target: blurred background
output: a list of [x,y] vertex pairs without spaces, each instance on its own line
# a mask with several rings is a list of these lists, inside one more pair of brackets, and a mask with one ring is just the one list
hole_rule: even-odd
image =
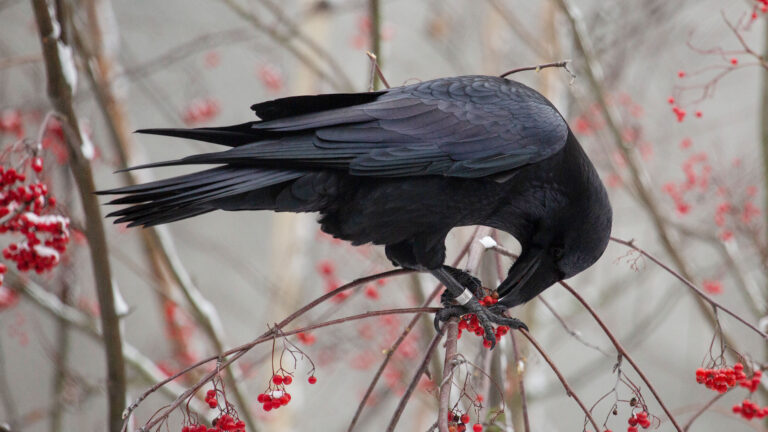
[[[614,209],[614,237],[634,241],[750,323],[767,330],[768,239],[765,228],[764,148],[768,148],[768,63],[767,3],[762,1],[670,1],[374,0],[49,0],[60,26],[58,54],[75,66],[63,76],[74,88],[71,104],[85,142],[71,149],[65,120],[46,115],[54,109],[46,90],[46,69],[32,1],[0,0],[0,149],[4,166],[20,158],[19,142],[39,144],[44,168],[38,175],[59,201],[50,211],[71,218],[71,239],[56,268],[39,274],[21,271],[11,262],[0,292],[0,424],[12,431],[108,430],[106,370],[94,262],[112,269],[102,289],[114,295],[120,322],[128,404],[158,381],[210,355],[251,340],[311,300],[351,280],[393,268],[378,246],[353,247],[321,233],[314,214],[212,213],[149,231],[105,223],[107,250],[91,256],[95,227],[80,196],[83,163],[91,167],[96,190],[177,174],[184,169],[114,174],[126,165],[170,159],[214,148],[200,142],[130,134],[138,128],[226,125],[254,120],[250,104],[291,95],[368,90],[377,85],[366,50],[377,54],[385,79],[393,86],[440,77],[468,74],[498,75],[510,69],[570,59],[569,67],[522,72],[511,76],[547,95],[569,122],[608,187]],[[695,381],[695,369],[746,363],[748,372],[766,366],[766,341],[733,318],[719,313],[720,332],[711,312],[682,282],[627,247],[612,242],[599,263],[569,282],[590,303],[655,386],[662,400],[682,426],[696,416],[691,431],[765,430],[766,422],[732,413],[732,406],[750,398],[762,407],[768,403],[763,384],[754,392],[737,387],[720,397]],[[389,315],[341,324],[287,338],[293,345],[260,345],[241,358],[225,377],[226,393],[250,431],[346,431],[374,374],[413,316]],[[650,391],[625,360],[616,371],[616,350],[585,309],[563,287],[553,286],[538,299],[511,312],[523,320],[602,427],[624,431],[634,409],[629,400],[641,395],[657,430],[675,430]],[[584,415],[538,352],[518,336],[516,357],[509,336],[490,354],[473,334],[459,339],[459,351],[467,360],[454,377],[453,403],[489,430],[525,430],[519,380],[523,380],[531,431],[583,431]],[[291,329],[372,310],[418,306],[437,284],[426,275],[402,275],[364,284],[317,307],[290,325]],[[430,316],[424,316],[390,359],[354,430],[384,431],[434,335]],[[430,430],[437,418],[436,386],[443,371],[440,347],[405,410],[396,430]],[[216,365],[210,363],[180,377],[142,402],[127,425],[133,431]],[[283,346],[290,348],[281,365],[294,374],[291,404],[266,413],[256,399],[268,386]],[[506,270],[512,261],[485,250],[476,271],[488,288],[498,284],[497,265]],[[475,243],[473,226],[449,234],[449,261],[469,242]],[[217,415],[201,401],[207,384],[189,406],[203,424]],[[184,416],[179,408],[168,417],[168,430],[181,430]],[[501,232],[492,234],[502,246],[516,251],[516,241]],[[8,233],[0,235],[2,248],[18,240]],[[506,414],[492,419],[503,400]]]

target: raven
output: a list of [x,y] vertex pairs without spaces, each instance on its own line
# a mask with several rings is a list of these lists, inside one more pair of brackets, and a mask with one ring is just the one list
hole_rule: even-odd
[[[210,169],[163,180],[98,192],[126,195],[109,203],[131,205],[108,215],[130,226],[154,226],[217,210],[264,210],[320,213],[321,230],[355,245],[371,243],[385,246],[386,255],[394,265],[431,273],[447,288],[444,306],[435,316],[435,325],[452,317],[475,313],[484,329],[486,339],[495,344],[491,323],[526,329],[524,322],[503,315],[507,309],[532,299],[555,282],[575,275],[595,263],[607,247],[612,221],[612,210],[604,187],[594,167],[559,112],[543,95],[519,82],[492,76],[464,76],[437,79],[375,92],[295,96],[255,104],[251,108],[261,120],[225,127],[186,129],[145,129],[138,132],[199,140],[232,147],[225,151],[192,155],[181,159],[138,166],[129,169],[195,164],[218,165]],[[453,227],[481,224],[510,233],[522,244],[522,251],[498,289],[499,303],[487,308],[480,305],[476,295],[468,287],[477,288],[477,281],[463,271],[445,266],[445,237]]]

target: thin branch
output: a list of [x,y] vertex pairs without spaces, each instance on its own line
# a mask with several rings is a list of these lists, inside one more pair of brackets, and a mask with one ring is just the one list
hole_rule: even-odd
[[[13,285],[34,304],[46,311],[58,319],[64,320],[74,328],[93,338],[97,342],[103,344],[104,340],[103,336],[96,321],[73,307],[63,303],[57,297],[27,278],[22,278],[10,268],[7,274],[13,278]],[[166,374],[158,368],[156,364],[129,343],[123,343],[123,354],[125,362],[129,365],[148,383],[156,383],[166,379]],[[185,390],[176,383],[171,382],[160,389],[167,397],[175,398]],[[192,411],[201,414],[207,412],[208,408],[198,401],[194,401],[191,407]]]
[[271,11],[276,18],[287,28],[287,33],[290,37],[300,41],[305,44],[308,48],[328,65],[333,75],[339,78],[344,87],[351,89],[353,86],[352,82],[346,73],[342,65],[336,61],[331,52],[327,50],[317,43],[311,36],[307,36],[302,30],[302,26],[295,23],[289,17],[273,0],[261,0],[261,4]]
[[721,398],[727,393],[720,393],[715,396],[707,403],[702,406],[688,421],[683,428],[683,431],[687,432],[695,421],[698,418],[705,412]]
[[295,57],[318,76],[332,85],[336,90],[345,91],[350,91],[353,87],[351,82],[341,68],[334,68],[332,75],[323,69],[312,57],[296,47],[291,41],[291,33],[282,33],[272,26],[268,25],[262,21],[261,17],[247,8],[241,5],[235,0],[219,0],[241,18],[248,22],[256,29],[267,34],[271,38],[278,44]]
[[0,59],[0,70],[28,64],[34,64],[39,62],[43,60],[41,54],[33,54],[31,55],[27,55],[21,56],[11,57]]
[[409,385],[401,399],[393,415],[387,428],[387,432],[393,432],[413,392],[417,386],[421,378],[428,366],[431,358],[439,342],[442,338],[445,331],[445,325],[435,335],[430,343],[419,367],[415,373]]
[[104,341],[107,373],[108,421],[108,430],[115,432],[120,430],[122,423],[122,412],[125,405],[126,384],[119,319],[115,306],[116,287],[113,285],[106,239],[101,212],[94,194],[95,187],[88,153],[93,151],[91,142],[85,142],[72,101],[74,80],[76,72],[72,58],[61,58],[67,54],[71,54],[71,50],[60,38],[59,29],[65,24],[56,21],[56,17],[51,16],[52,9],[46,0],[32,0],[46,67],[48,95],[54,109],[60,113],[69,160],[69,166],[77,184],[87,226],[85,233],[88,243],[96,291],[98,296]]
[[[376,372],[369,385],[364,396],[359,404],[347,430],[351,432],[354,428],[360,416],[381,376],[397,350],[401,344],[412,331],[423,314],[419,313],[413,317],[411,321],[406,326],[396,341],[390,347],[387,351],[384,359]],[[480,227],[476,227],[470,239],[464,246],[452,264],[455,268],[468,253],[471,244]],[[438,284],[422,303],[422,307],[428,306],[437,296],[442,288],[442,284]]]
[[518,377],[518,387],[521,399],[521,403],[525,432],[531,432],[531,431],[528,413],[527,400],[524,384],[524,380],[522,372],[517,369],[521,361],[515,333],[513,331],[510,335],[513,351],[514,356],[513,356],[515,371]]
[[368,0],[369,32],[370,50],[368,54],[374,62],[374,67],[377,73],[373,78],[373,82],[372,86],[373,90],[378,90],[380,86],[379,83],[380,78],[387,88],[389,88],[389,86],[383,78],[379,65],[381,60],[382,53],[381,44],[381,9],[380,0]]
[[[425,313],[435,313],[441,308],[431,307],[415,307],[413,308],[405,308],[371,311],[311,325],[288,331],[283,331],[278,324],[260,337],[248,343],[224,352],[217,356],[207,358],[207,362],[218,360],[231,355],[227,360],[221,361],[219,366],[204,376],[194,385],[189,388],[173,402],[156,413],[155,418],[145,424],[144,429],[150,430],[161,424],[169,414],[195,393],[206,383],[214,378],[220,371],[233,363],[256,346],[267,342],[271,342],[277,337],[285,337],[322,328],[373,317],[400,314]],[[132,412],[148,393],[146,393],[126,410],[127,414]]]
[[373,91],[377,89],[376,78],[380,79],[383,84],[384,84],[385,88],[389,89],[390,85],[386,79],[380,67],[378,61],[378,57],[373,53],[367,50],[366,54],[371,61],[371,83],[369,91]]
[[538,72],[543,69],[547,68],[556,67],[562,68],[570,74],[571,80],[572,84],[577,76],[569,69],[567,65],[571,60],[562,60],[564,61],[554,62],[532,66],[523,67],[510,70],[498,76],[503,78],[508,76],[519,72],[526,71],[534,70]]
[[582,410],[587,418],[595,429],[596,432],[601,430],[589,411],[570,386],[565,378],[561,373],[554,363],[537,342],[528,332],[523,329],[518,329],[523,336],[527,338],[549,365],[560,381],[565,389],[567,395],[575,400]]
[[445,347],[445,354],[443,370],[443,376],[439,391],[438,419],[437,421],[439,432],[448,432],[448,423],[447,416],[450,409],[450,397],[453,384],[452,378],[456,364],[458,328],[458,318],[452,318],[444,324],[441,330],[447,328]]
[[[681,253],[673,243],[668,228],[651,191],[650,179],[644,169],[634,146],[624,141],[620,127],[620,117],[615,108],[608,105],[604,89],[602,85],[602,69],[586,29],[586,25],[580,12],[573,4],[571,0],[555,0],[561,10],[569,21],[576,48],[583,57],[589,85],[592,93],[601,110],[615,147],[620,151],[626,163],[636,193],[641,203],[648,212],[663,246],[675,265],[686,279],[693,279],[688,264]],[[717,319],[713,311],[701,299],[697,299],[697,305],[699,310],[708,320],[713,329],[717,327]],[[730,347],[737,346],[726,333],[722,333],[722,337]]]
[[[105,15],[100,10],[113,7],[108,0],[92,0],[87,6],[89,20],[92,51],[88,49],[78,29],[73,29],[74,39],[83,58],[86,72],[105,116],[107,125],[123,166],[130,166],[135,152],[129,118],[120,95],[115,89],[115,80],[121,66],[114,57],[116,53],[110,52],[104,45],[104,31],[118,31],[114,28],[105,29],[115,24],[102,21]],[[169,295],[172,287],[166,275],[170,274],[192,308],[192,312],[211,344],[214,352],[221,352],[224,348],[224,332],[215,308],[196,288],[177,254],[167,228],[163,226],[141,231],[141,236],[149,263],[154,275],[163,285],[162,290]],[[243,420],[255,430],[255,423],[250,411],[244,388],[240,383],[239,370],[234,370],[224,375],[227,385],[241,409],[240,413]],[[143,178],[138,178],[141,174],[127,171],[124,175],[131,186],[148,180],[145,173]]]
[[[359,404],[347,430],[349,432],[353,430],[376,385],[387,366],[402,343],[415,327],[418,321],[423,315],[423,313],[417,313],[406,326],[396,341],[386,350],[386,354],[384,359],[376,372]],[[442,285],[438,285],[422,304],[421,307],[426,307],[436,298]]]
[[654,396],[656,400],[675,427],[678,432],[682,432],[682,429],[677,422],[670,411],[666,406],[653,385],[643,372],[608,328],[592,307],[585,301],[583,297],[574,290],[570,285],[563,281],[560,281],[559,284],[568,290],[587,310],[592,316],[608,337],[618,352],[621,358],[625,358],[632,366],[636,372],[645,383]]
[[721,310],[734,318],[758,334],[764,339],[768,340],[768,335],[741,317],[711,298],[694,284],[680,273],[671,268],[643,249],[635,245],[633,240],[629,241],[623,240],[612,236],[610,240],[628,247],[638,252],[652,261],[682,282],[692,290],[699,298],[708,303],[714,308]]
[[[132,413],[146,397],[180,376],[206,363],[234,354],[236,354],[221,366],[224,367],[236,360],[254,346],[273,337],[275,329],[282,329],[293,321],[318,305],[340,293],[375,280],[411,273],[411,270],[397,269],[360,278],[339,287],[319,297],[293,313],[279,323],[272,329],[264,333],[253,341],[219,354],[205,358],[167,378],[159,382],[147,390],[141,395],[126,409],[125,416],[126,422]],[[198,381],[197,385],[190,388],[175,400],[171,408],[165,411],[170,412],[204,383],[214,377],[209,373]]]

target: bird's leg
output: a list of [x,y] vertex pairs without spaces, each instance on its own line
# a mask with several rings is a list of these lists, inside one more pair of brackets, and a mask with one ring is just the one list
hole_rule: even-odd
[[509,318],[502,315],[503,311],[498,311],[484,307],[480,304],[478,299],[471,291],[456,280],[449,270],[443,267],[429,271],[446,287],[447,291],[459,305],[449,305],[444,303],[444,308],[438,311],[435,316],[434,323],[438,330],[440,322],[446,321],[454,317],[458,318],[467,314],[475,314],[480,324],[484,330],[486,340],[490,342],[492,348],[495,346],[496,340],[492,324],[503,325],[513,328],[525,328],[527,331],[527,326],[519,320],[513,318]]
[[[478,298],[482,298],[482,284],[480,280],[472,275],[468,272],[454,267],[443,265],[443,269],[457,282],[465,288],[470,290],[473,295]],[[453,305],[456,295],[449,290],[445,290],[441,296],[441,303],[444,305]]]

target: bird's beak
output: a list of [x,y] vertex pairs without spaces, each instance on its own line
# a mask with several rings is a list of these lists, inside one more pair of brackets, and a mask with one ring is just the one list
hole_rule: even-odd
[[542,250],[530,250],[520,256],[510,269],[507,278],[497,287],[501,303],[508,307],[512,307],[525,302],[534,297],[557,281],[558,277],[554,265]]

